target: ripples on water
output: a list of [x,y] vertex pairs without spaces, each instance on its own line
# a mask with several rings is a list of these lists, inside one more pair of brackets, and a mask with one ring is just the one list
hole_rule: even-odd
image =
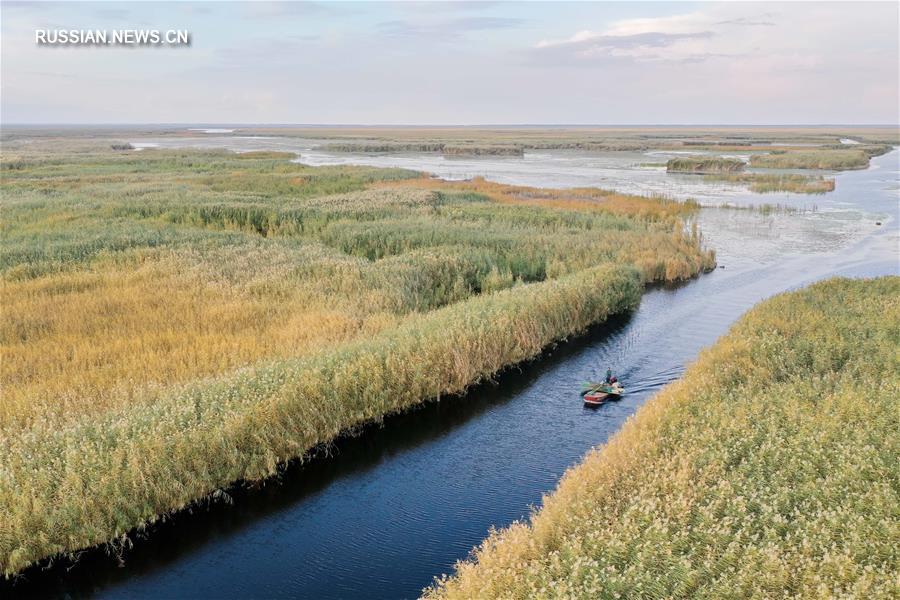
[[[762,215],[751,211],[704,209],[698,218],[706,240],[716,249],[721,268],[682,286],[649,290],[635,314],[617,318],[547,352],[543,358],[501,375],[496,384],[481,385],[464,398],[448,399],[386,420],[384,427],[369,428],[362,436],[337,442],[330,457],[292,468],[260,489],[234,491],[234,505],[216,504],[158,527],[127,556],[124,568],[115,568],[116,561],[91,552],[68,573],[61,567],[42,575],[31,573],[35,585],[19,585],[16,590],[122,597],[349,597],[388,598],[413,597],[437,575],[450,571],[490,530],[524,517],[589,448],[604,443],[643,402],[680,375],[701,349],[712,344],[740,315],[762,298],[836,274],[856,276],[897,273],[898,168],[896,151],[873,161],[873,169],[839,174],[836,192],[813,199],[784,193],[761,198],[769,203],[817,203],[816,212]],[[534,159],[473,159],[448,166],[461,175],[481,174],[502,182],[560,187],[613,184],[627,191],[664,191],[673,195],[693,194],[697,184],[651,169],[620,165],[601,170],[603,157],[550,153]],[[629,392],[621,401],[586,410],[577,394],[582,381],[599,377],[608,366],[616,370]],[[433,156],[373,157],[366,164],[401,166],[450,174],[430,167],[445,161]],[[241,149],[294,149],[297,141],[259,138],[241,142]],[[705,189],[707,199],[759,204],[760,197],[733,190],[727,199]],[[237,138],[202,139],[202,143],[233,147]],[[619,162],[649,162],[645,156],[618,157]],[[304,159],[323,164],[327,157],[304,154]],[[354,162],[353,156],[329,159]]]

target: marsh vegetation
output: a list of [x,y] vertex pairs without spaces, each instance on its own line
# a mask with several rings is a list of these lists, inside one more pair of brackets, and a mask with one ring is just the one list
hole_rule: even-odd
[[750,190],[756,193],[786,192],[812,194],[822,194],[835,190],[835,179],[797,174],[742,173],[737,174],[708,174],[705,178],[709,181],[718,181],[730,183],[748,184]]
[[569,470],[530,521],[491,534],[470,560],[459,564],[455,575],[440,581],[425,596],[433,598],[614,597],[892,597],[896,592],[898,479],[900,369],[896,349],[900,333],[900,277],[869,280],[834,279],[770,299],[750,311],[683,375],[649,402],[604,446],[591,451],[580,464]]
[[38,144],[3,155],[2,277],[4,308],[0,322],[4,400],[0,410],[0,453],[8,459],[0,476],[0,565],[7,576],[37,560],[111,540],[236,481],[261,479],[274,473],[277,465],[360,425],[427,400],[456,393],[510,365],[536,356],[545,346],[637,305],[644,283],[687,279],[715,264],[698,231],[686,226],[697,205],[587,190],[558,192],[477,182],[443,184],[411,171],[354,167],[312,168],[286,161],[282,153],[233,153],[149,150],[123,153],[62,146],[50,152]]
[[325,144],[320,148],[325,151],[359,153],[406,153],[417,152],[440,153],[446,156],[524,156],[524,147],[520,145],[496,145],[484,143],[459,144],[455,145],[442,143],[426,142],[379,142],[371,141],[369,142],[352,142],[330,143]]
[[670,159],[667,163],[666,167],[668,172],[685,173],[733,173],[743,171],[746,165],[744,161],[737,159],[714,157],[683,157]]
[[871,157],[880,155],[889,151],[891,147],[884,145],[860,148],[856,147],[852,149],[829,148],[812,150],[805,149],[799,150],[786,150],[751,156],[750,163],[751,167],[781,169],[849,170],[867,168]]
[[[356,128],[250,127],[237,130],[243,134],[324,139],[337,143],[411,144],[442,145],[520,145],[527,149],[630,150],[653,148],[666,149],[684,148],[721,150],[744,149],[760,150],[819,147],[847,148],[841,139],[852,138],[862,146],[893,145],[900,143],[900,132],[891,127],[835,128],[827,129],[811,127],[746,128],[674,128],[656,127],[610,128],[585,126],[549,128],[521,127],[425,127],[403,128],[363,127]],[[170,135],[181,135],[180,131],[172,130]]]
[[[600,128],[578,127],[551,129],[523,128],[480,129],[474,128],[427,128],[385,129],[374,127],[357,129],[247,128],[243,133],[284,138],[301,137],[324,140],[317,148],[325,152],[377,154],[406,153],[429,153],[463,157],[480,156],[523,156],[526,151],[567,150],[595,153],[687,151],[706,154],[698,157],[678,157],[670,166],[669,171],[693,173],[733,173],[743,170],[736,159],[721,155],[725,153],[744,152],[753,154],[751,166],[760,168],[841,170],[866,167],[869,158],[883,154],[900,143],[900,134],[892,128],[838,128],[827,130],[817,128],[731,129]],[[847,144],[846,139],[852,139],[856,144]]]

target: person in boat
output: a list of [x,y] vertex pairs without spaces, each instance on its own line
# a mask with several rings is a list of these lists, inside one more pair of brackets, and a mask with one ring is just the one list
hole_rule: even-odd
[[613,374],[611,369],[607,369],[606,375],[604,381],[606,385],[615,387],[618,381],[617,377]]

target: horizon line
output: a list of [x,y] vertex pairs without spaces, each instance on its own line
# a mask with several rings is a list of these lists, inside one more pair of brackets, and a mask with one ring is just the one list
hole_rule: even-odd
[[165,122],[0,122],[0,128],[5,127],[115,127],[138,126],[175,127],[190,126],[208,128],[224,127],[241,128],[263,127],[354,128],[518,128],[621,128],[696,127],[745,127],[749,128],[770,127],[869,127],[900,128],[900,124],[863,122],[859,123],[492,123],[454,124],[424,123],[420,124],[400,123],[287,123],[247,122],[203,122],[199,121]]

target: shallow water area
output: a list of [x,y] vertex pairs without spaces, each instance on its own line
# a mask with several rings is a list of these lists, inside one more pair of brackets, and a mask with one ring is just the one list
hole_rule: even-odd
[[480,176],[504,183],[561,188],[587,186],[602,187],[630,193],[660,193],[682,198],[703,194],[707,189],[701,178],[688,175],[666,175],[665,163],[668,159],[687,154],[694,155],[709,154],[703,151],[591,152],[568,150],[539,150],[526,152],[524,157],[447,157],[437,153],[356,153],[330,152],[322,148],[332,140],[268,136],[223,136],[207,135],[202,137],[145,138],[131,141],[136,148],[151,144],[155,147],[188,147],[226,149],[235,151],[270,150],[294,152],[298,154],[297,162],[313,166],[344,164],[403,168],[424,171],[449,180],[460,180]]

